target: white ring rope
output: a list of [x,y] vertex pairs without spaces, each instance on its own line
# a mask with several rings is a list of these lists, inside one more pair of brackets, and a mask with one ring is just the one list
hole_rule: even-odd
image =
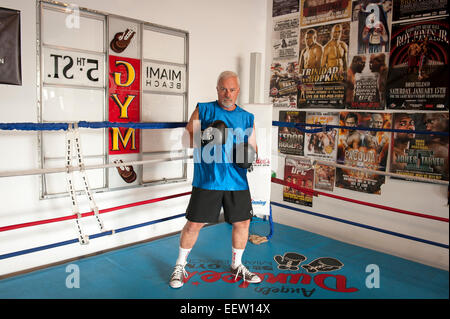
[[[154,163],[170,161],[192,159],[194,156],[181,156],[177,157],[170,157],[155,159],[143,160],[137,161],[121,162],[120,164],[116,163],[101,164],[93,165],[84,165],[85,170],[97,169],[106,168],[111,168],[123,166],[140,165],[150,163]],[[39,169],[24,170],[14,171],[8,171],[0,172],[0,177],[7,177],[20,176],[35,175],[66,172],[69,171],[79,171],[81,167],[75,166],[68,167],[51,168]]]

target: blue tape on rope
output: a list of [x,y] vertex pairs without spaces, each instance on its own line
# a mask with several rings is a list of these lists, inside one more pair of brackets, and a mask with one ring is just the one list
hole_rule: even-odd
[[[0,260],[14,257],[31,253],[49,249],[77,243],[80,241],[77,239],[72,239],[68,240],[46,245],[36,247],[9,253],[0,255]],[[118,233],[158,223],[178,218],[184,217],[185,213],[181,214],[155,220],[134,225],[128,226],[114,230],[115,233]],[[106,236],[112,235],[112,231],[107,231],[105,232],[89,235],[89,239],[94,239]]]
[[[286,127],[292,127],[306,133],[316,133],[321,132],[325,129],[327,131],[334,129],[349,129],[367,131],[391,132],[410,133],[421,134],[426,135],[431,134],[436,135],[449,136],[449,132],[427,131],[401,130],[399,129],[375,128],[357,126],[355,127],[335,125],[330,125],[298,123],[287,122],[273,121],[272,124],[273,126]],[[320,129],[308,129],[304,128],[305,126],[310,127],[320,127]]]
[[[104,122],[93,122],[81,121],[77,123],[78,127],[85,128],[108,128],[119,127],[141,129],[159,129],[174,128],[185,127],[187,123],[183,122],[152,123],[141,123],[135,122],[121,123],[102,121]],[[34,131],[46,131],[63,130],[67,130],[69,123],[27,123],[0,123],[0,130],[11,130]]]
[[308,214],[319,217],[328,219],[355,226],[368,229],[379,232],[403,238],[436,246],[444,248],[449,249],[449,245],[431,241],[424,239],[407,235],[375,227],[359,223],[346,220],[339,218],[317,213],[302,209],[290,206],[275,202],[271,202],[273,205],[292,210]]

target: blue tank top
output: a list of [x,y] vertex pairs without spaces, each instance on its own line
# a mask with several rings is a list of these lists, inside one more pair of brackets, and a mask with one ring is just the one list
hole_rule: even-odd
[[254,115],[244,110],[238,106],[232,111],[227,111],[220,107],[217,101],[206,103],[198,103],[197,107],[201,124],[201,130],[205,129],[213,122],[217,120],[223,121],[228,126],[226,144],[222,145],[214,145],[210,143],[203,147],[198,147],[194,149],[193,157],[194,159],[194,174],[192,186],[199,188],[214,190],[223,190],[232,191],[249,189],[247,178],[247,170],[239,167],[233,164],[233,145],[248,141],[253,129]]

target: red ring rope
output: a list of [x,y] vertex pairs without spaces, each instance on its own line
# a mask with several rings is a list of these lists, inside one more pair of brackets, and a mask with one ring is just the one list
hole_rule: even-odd
[[373,207],[380,209],[391,211],[403,214],[411,215],[424,218],[437,220],[449,223],[449,219],[441,217],[424,214],[413,212],[381,205],[362,201],[357,200],[327,193],[314,190],[307,188],[302,187],[295,184],[289,183],[283,180],[272,177],[271,181],[275,183],[291,187],[309,195],[312,195],[316,196],[320,195],[325,196],[358,204]]
[[[183,193],[161,197],[123,205],[118,206],[99,210],[99,214],[106,213],[122,209],[153,203],[182,196],[188,195],[192,192]],[[51,223],[73,219],[77,218],[77,215],[70,215],[68,216],[36,221],[18,224],[0,227],[0,232],[22,228]],[[82,212],[81,217],[86,217],[94,215],[93,211],[89,212],[83,213]]]

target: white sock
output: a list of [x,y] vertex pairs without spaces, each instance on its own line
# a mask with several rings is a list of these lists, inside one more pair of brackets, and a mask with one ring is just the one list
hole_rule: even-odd
[[185,265],[187,262],[187,258],[191,250],[192,249],[185,249],[181,247],[179,247],[179,253],[178,257],[176,261],[176,265],[177,264]]
[[242,261],[241,261],[244,250],[245,249],[235,249],[233,246],[232,249],[232,262],[231,267],[234,269],[242,263]]

